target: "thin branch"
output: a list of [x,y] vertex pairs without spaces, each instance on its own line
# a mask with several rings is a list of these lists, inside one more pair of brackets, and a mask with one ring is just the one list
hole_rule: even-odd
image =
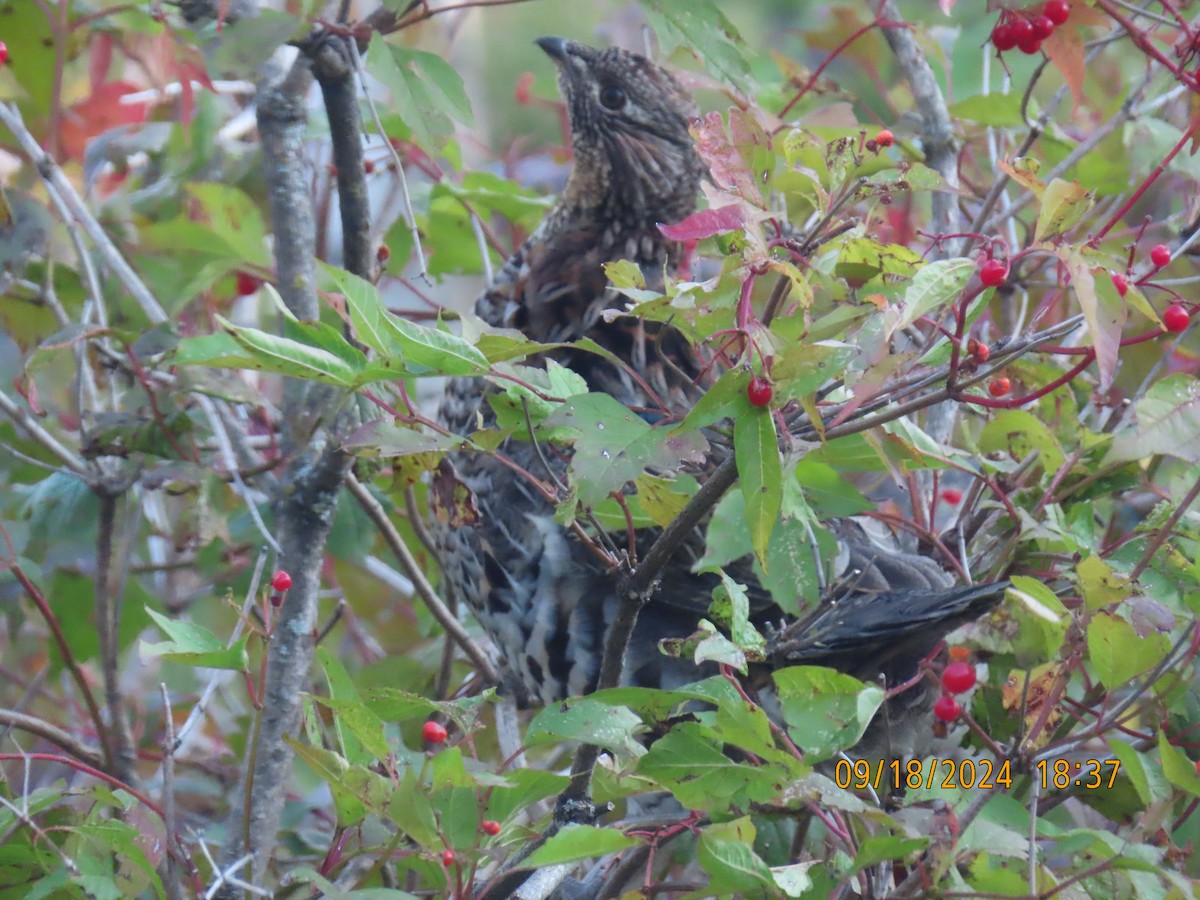
[[152,324],[160,324],[168,321],[168,316],[160,304],[121,254],[103,227],[88,209],[58,165],[42,148],[26,127],[15,105],[0,103],[0,122],[12,132],[28,158],[36,167],[48,190],[54,190],[61,196],[75,221],[82,226],[103,259]]
[[381,118],[366,81],[365,69],[356,42],[352,40],[349,43],[355,69],[362,85],[362,92],[378,133],[384,139],[394,165],[400,189],[406,223],[410,233],[417,263],[417,277],[428,283],[427,266],[406,177],[404,163],[400,158],[395,147],[386,138],[386,131],[383,126]]
[[470,637],[433,588],[421,568],[380,503],[352,473],[346,476],[346,486],[374,524],[398,560],[404,573],[412,582],[417,592],[431,613],[443,628],[459,645],[484,677],[492,684],[499,684],[501,679],[494,665],[484,652]]
[[36,735],[70,753],[86,764],[97,768],[105,765],[102,753],[84,744],[72,735],[52,724],[33,716],[15,710],[0,708],[0,724],[21,730]]
[[[160,690],[163,704],[164,720],[163,757],[162,770],[163,774],[161,798],[166,836],[169,845],[178,849],[176,826],[174,772],[175,737],[174,732],[173,713],[168,692],[165,683],[160,683]],[[166,877],[164,885],[169,900],[181,900],[183,895],[180,880],[179,868],[175,853],[168,853],[166,860]]]
[[60,443],[54,436],[41,427],[26,410],[0,391],[0,409],[33,440],[57,458],[72,472],[85,480],[89,478],[89,469],[82,459]]

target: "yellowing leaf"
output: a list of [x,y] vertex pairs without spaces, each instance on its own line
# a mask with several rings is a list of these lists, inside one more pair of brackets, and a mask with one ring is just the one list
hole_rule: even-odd
[[1047,186],[1041,198],[1041,209],[1036,227],[1035,240],[1044,240],[1049,237],[1067,232],[1091,209],[1093,199],[1092,195],[1078,183],[1055,178]]

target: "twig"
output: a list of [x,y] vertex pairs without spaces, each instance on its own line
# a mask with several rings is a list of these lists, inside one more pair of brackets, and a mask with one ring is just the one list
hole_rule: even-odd
[[50,156],[46,153],[26,127],[15,105],[0,103],[0,122],[12,132],[28,158],[33,162],[44,182],[60,194],[75,221],[82,226],[106,263],[152,324],[160,324],[168,321],[168,317],[161,305],[129,265],[96,218],[90,213],[70,182]]
[[400,563],[405,575],[412,581],[417,593],[435,618],[443,628],[459,645],[484,677],[492,684],[500,684],[499,673],[482,649],[472,640],[435,591],[380,503],[352,473],[347,475],[345,483],[347,488],[370,518]]
[[0,708],[0,723],[38,736],[79,758],[83,762],[93,767],[100,767],[104,765],[103,755],[99,751],[87,746],[65,731],[41,719],[15,710]]
[[957,231],[957,212],[958,165],[953,126],[937,80],[924,54],[893,0],[883,0],[878,15],[890,20],[882,25],[883,35],[894,53],[897,63],[908,82],[923,122],[922,141],[928,165],[941,176],[947,189],[932,192],[932,226],[935,233],[949,233]]
[[70,450],[64,446],[52,435],[41,427],[26,410],[12,400],[0,390],[0,409],[33,440],[57,458],[73,473],[86,480],[89,476],[89,470],[86,464]]
[[1130,581],[1135,581],[1144,572],[1156,555],[1162,545],[1173,532],[1175,527],[1189,507],[1200,494],[1200,479],[1198,479],[1179,503],[1168,519],[1155,533],[1147,545],[1142,557],[1129,574]]
[[394,165],[400,188],[406,224],[408,226],[417,262],[417,277],[428,282],[427,266],[406,177],[404,164],[391,142],[386,140],[386,132],[377,108],[365,79],[365,69],[356,41],[348,41],[350,47],[355,69],[362,85],[362,92],[379,135],[384,139]]
[[97,526],[96,561],[97,570],[94,584],[95,606],[101,666],[104,682],[112,755],[109,760],[109,769],[124,782],[132,784],[136,780],[135,753],[124,710],[124,700],[119,677],[119,610],[114,590],[113,555],[113,537],[116,526],[116,514],[118,495],[106,489],[96,489],[99,506]]
[[[174,788],[174,765],[175,743],[172,707],[165,683],[160,683],[160,690],[163,703],[164,717],[163,757],[162,770],[163,777],[161,794],[167,845],[177,848]],[[169,900],[180,900],[182,893],[178,863],[174,853],[168,853],[166,860],[167,875],[164,885]]]

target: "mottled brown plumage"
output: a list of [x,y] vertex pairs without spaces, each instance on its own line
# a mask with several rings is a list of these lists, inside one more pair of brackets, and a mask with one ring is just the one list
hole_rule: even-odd
[[[633,410],[651,406],[643,382],[677,415],[696,402],[698,365],[690,347],[675,330],[600,313],[620,305],[620,298],[606,287],[604,262],[633,259],[654,287],[677,262],[680,250],[656,226],[681,220],[694,210],[704,168],[687,129],[693,102],[669,73],[639,55],[616,49],[597,50],[555,37],[537,41],[558,66],[560,86],[569,110],[575,163],[569,182],[545,221],[497,275],[476,304],[476,313],[492,326],[513,328],[540,342],[594,340],[628,365],[619,367],[596,355],[566,348],[545,355],[583,375],[591,391],[608,393]],[[449,457],[453,472],[443,471],[442,485],[460,480],[476,497],[479,521],[471,527],[436,526],[447,583],[470,607],[494,643],[510,689],[525,703],[550,703],[594,688],[604,636],[618,605],[614,576],[553,518],[554,507],[513,469],[488,454],[461,452]],[[871,538],[854,522],[835,525],[842,549],[837,570],[848,589],[799,629],[791,629],[777,645],[777,664],[808,662],[831,665],[864,678],[905,679],[947,630],[982,613],[996,601],[1000,588],[952,588],[949,576],[931,560],[902,553]],[[689,662],[665,657],[656,646],[661,639],[691,635],[709,605],[716,576],[691,571],[704,543],[699,531],[663,572],[661,587],[642,611],[624,663],[625,683],[670,687],[708,674]],[[440,416],[457,433],[468,434],[495,421],[486,396],[495,389],[482,379],[452,380]],[[500,450],[508,459],[542,479],[547,465],[565,482],[567,452],[545,445],[545,463],[528,443],[509,438]],[[759,620],[781,618],[746,560],[727,569],[747,586]],[[645,529],[636,535],[643,553],[657,534]]]

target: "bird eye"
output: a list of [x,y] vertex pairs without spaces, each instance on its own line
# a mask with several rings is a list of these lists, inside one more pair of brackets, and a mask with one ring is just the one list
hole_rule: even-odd
[[612,83],[601,88],[599,95],[599,100],[602,106],[610,110],[619,110],[625,105],[627,97],[626,92],[619,86]]

